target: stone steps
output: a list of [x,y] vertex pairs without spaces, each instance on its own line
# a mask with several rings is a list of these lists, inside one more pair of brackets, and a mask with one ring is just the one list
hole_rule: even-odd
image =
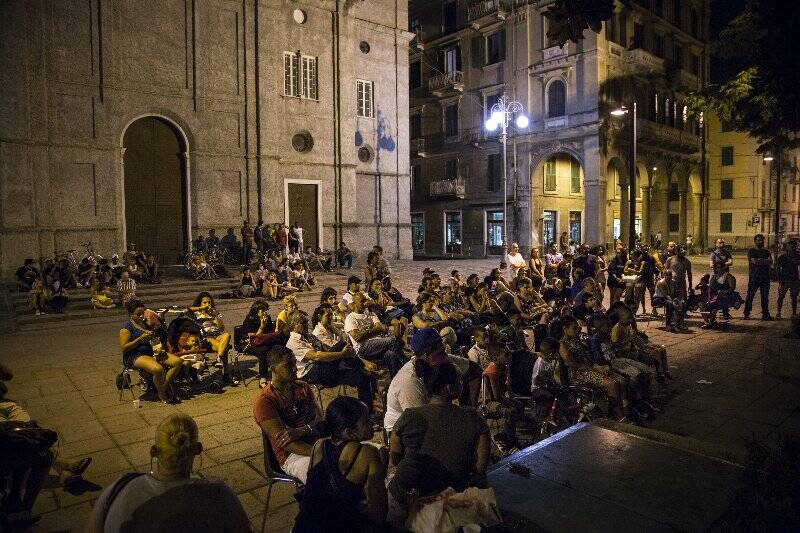
[[[122,322],[126,317],[126,310],[120,306],[110,309],[92,309],[88,290],[80,288],[70,291],[70,301],[64,313],[51,313],[36,316],[28,305],[27,295],[18,293],[8,294],[8,300],[13,301],[13,321],[10,329],[22,331],[47,330],[58,328],[78,328],[86,325]],[[137,290],[137,296],[141,298],[149,308],[157,309],[172,306],[189,306],[199,291],[208,291],[214,296],[217,307],[223,314],[227,311],[247,309],[255,298],[239,299],[221,299],[220,295],[235,288],[237,282],[233,277],[214,280],[165,279],[163,283],[154,285],[141,285]],[[322,287],[333,286],[340,292],[344,290],[346,274],[335,273],[316,273],[317,284],[313,291],[296,293],[300,309],[309,310],[317,305]],[[274,302],[271,307],[280,308],[280,302]]]

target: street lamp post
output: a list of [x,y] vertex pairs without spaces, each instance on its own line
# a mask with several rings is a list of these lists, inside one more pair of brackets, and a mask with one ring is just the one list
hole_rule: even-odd
[[635,249],[636,237],[635,224],[636,202],[636,170],[637,148],[637,104],[633,101],[632,111],[625,106],[619,108],[611,111],[611,116],[620,117],[626,115],[630,117],[631,135],[631,151],[628,163],[629,169],[629,185],[630,189],[629,198],[628,245],[630,250]]
[[507,210],[508,191],[507,158],[507,146],[508,128],[512,115],[518,114],[515,121],[517,129],[526,129],[530,123],[528,117],[522,114],[523,108],[521,103],[509,99],[503,94],[491,108],[489,118],[485,123],[485,127],[488,131],[493,132],[500,128],[500,138],[503,148],[503,225],[502,248],[504,261],[508,248],[508,236],[507,225],[508,221]]

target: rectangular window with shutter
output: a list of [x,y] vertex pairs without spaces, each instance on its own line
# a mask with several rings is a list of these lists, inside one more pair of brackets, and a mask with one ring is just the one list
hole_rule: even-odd
[[501,189],[502,177],[502,158],[501,154],[489,154],[487,161],[487,189],[490,191],[498,191]]
[[284,95],[287,96],[296,97],[300,96],[300,84],[299,80],[300,76],[299,67],[299,58],[297,54],[292,52],[284,52]]
[[446,160],[445,167],[445,179],[456,179],[458,176],[458,162],[456,159]]
[[491,34],[486,37],[486,64],[494,64],[504,60],[505,58],[505,46],[506,48],[505,30],[503,29]]
[[356,80],[357,84],[357,115],[361,117],[374,118],[374,106],[373,101],[374,91],[373,82],[364,80]]
[[302,97],[307,99],[318,100],[317,81],[317,58],[315,57],[303,55],[302,58]]
[[445,108],[445,136],[449,138],[457,136],[459,132],[458,110],[458,106],[456,103],[449,105]]
[[556,173],[556,160],[552,159],[545,163],[544,172],[544,188],[545,192],[555,192],[557,184]]
[[579,194],[581,191],[581,167],[579,162],[573,158],[570,161],[571,171],[570,192],[573,194]]
[[734,153],[733,146],[723,146],[721,149],[721,166],[730,166],[734,165]]
[[733,179],[724,179],[720,181],[720,199],[733,199]]
[[412,61],[409,65],[409,83],[410,89],[413,89],[421,87],[421,61]]
[[679,214],[674,213],[670,213],[668,219],[669,233],[677,233],[679,230]]
[[732,232],[732,213],[720,213],[720,233],[728,233]]

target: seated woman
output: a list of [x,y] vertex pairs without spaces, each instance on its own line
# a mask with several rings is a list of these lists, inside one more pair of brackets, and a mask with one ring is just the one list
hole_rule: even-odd
[[345,533],[383,530],[388,507],[385,480],[387,466],[378,448],[361,443],[371,440],[374,433],[369,418],[369,411],[365,404],[352,397],[341,396],[334,399],[327,407],[323,424],[330,437],[316,441],[312,448],[307,481],[293,529],[293,533],[316,533],[322,531],[333,533]]
[[237,385],[238,381],[230,373],[228,361],[228,353],[230,346],[231,334],[225,330],[225,326],[222,320],[222,315],[216,310],[213,298],[210,293],[203,291],[198,294],[192,305],[188,310],[196,321],[200,324],[205,339],[216,353],[219,361],[223,364],[223,381],[228,384]]
[[475,314],[458,294],[459,289],[446,286],[440,292],[441,303],[439,305],[440,308],[447,313],[450,318],[454,320],[460,320],[466,318],[473,318]]
[[479,282],[475,287],[473,292],[469,297],[470,310],[481,318],[483,322],[493,320],[491,318],[502,314],[502,309],[498,306],[497,302],[489,297],[488,286],[485,282]]
[[249,267],[245,266],[242,270],[242,276],[240,281],[240,285],[237,290],[239,295],[244,298],[251,298],[257,291],[257,285]]
[[90,283],[90,279],[94,272],[95,267],[94,266],[87,257],[84,257],[78,265],[77,270],[77,279],[79,284],[84,287],[88,287]]
[[299,291],[300,289],[292,284],[291,275],[291,270],[288,266],[288,262],[287,258],[281,258],[274,272],[278,286],[282,295],[289,294]]
[[42,276],[38,275],[32,282],[28,296],[29,302],[31,306],[34,310],[36,315],[41,315],[46,313],[46,305],[49,294],[49,291],[46,286]]
[[314,280],[306,269],[303,261],[295,261],[292,266],[291,275],[292,284],[301,291],[311,291],[311,286],[315,284]]
[[198,438],[198,427],[194,420],[186,414],[173,414],[164,419],[157,427],[154,445],[150,448],[151,468],[149,474],[139,473],[126,474],[105,489],[94,506],[86,528],[87,532],[96,533],[126,531],[251,531],[250,523],[235,493],[224,483],[191,476],[194,459],[201,454],[203,447]]
[[275,324],[275,332],[284,335],[287,339],[291,332],[291,328],[289,325],[289,318],[294,312],[298,310],[298,307],[296,299],[294,295],[288,295],[283,298],[283,308],[276,317]]
[[453,363],[445,362],[436,366],[418,365],[423,370],[422,379],[430,400],[426,405],[406,408],[393,426],[390,442],[391,465],[396,466],[396,472],[388,485],[391,524],[402,527],[409,506],[414,504],[414,497],[424,498],[433,496],[450,487],[460,492],[471,486],[484,486],[486,469],[489,457],[489,436],[487,424],[474,409],[454,405],[453,401],[461,395],[461,379]]
[[615,351],[619,356],[639,361],[655,368],[658,381],[662,382],[666,379],[673,379],[669,372],[666,350],[665,346],[650,343],[646,336],[637,330],[635,317],[629,307],[621,302],[617,302],[609,308],[608,317],[611,328],[611,340]]
[[503,277],[501,268],[493,268],[486,281],[489,286],[490,293],[497,294],[511,290],[510,289],[510,283]]
[[267,354],[272,346],[285,344],[288,337],[275,332],[273,321],[268,313],[269,305],[266,301],[256,300],[252,305],[242,324],[242,333],[248,337],[250,342],[246,353],[255,356],[258,360],[259,388],[264,388],[268,382],[269,372],[267,361]]
[[392,305],[402,310],[405,318],[410,321],[413,315],[413,305],[409,299],[404,297],[400,291],[394,286],[391,277],[388,276],[383,279],[383,293],[387,295],[392,301]]
[[311,323],[313,329],[312,333],[322,344],[326,351],[340,351],[348,344],[343,330],[334,325],[333,320],[337,307],[327,303],[321,303],[315,310],[312,316]]
[[418,311],[414,314],[412,320],[413,324],[416,329],[433,328],[438,330],[451,324],[448,315],[438,307],[438,296],[431,292],[422,292],[417,299],[417,307]]
[[609,415],[621,420],[625,415],[623,378],[615,374],[607,367],[593,364],[588,342],[583,337],[577,320],[569,316],[560,317],[560,323],[563,331],[560,344],[560,355],[568,369],[569,379],[572,384],[600,388],[606,391],[609,401]]
[[270,300],[274,300],[281,297],[282,291],[278,282],[276,274],[274,271],[269,271],[265,274],[265,278],[261,286],[261,292],[264,297]]
[[112,292],[108,287],[104,286],[99,275],[92,275],[90,283],[90,295],[92,307],[95,309],[108,309],[116,307],[112,297]]
[[338,293],[333,287],[325,287],[320,297],[320,305],[323,305],[327,304],[333,308],[333,313],[331,321],[332,327],[339,331],[344,332],[344,323],[346,316],[345,312],[341,308],[339,304]]
[[716,311],[722,311],[722,315],[723,319],[728,320],[732,318],[729,311],[731,307],[738,309],[743,302],[741,296],[736,290],[736,278],[727,271],[722,272],[718,275],[711,275],[709,285],[710,299],[707,306],[708,310],[713,313],[711,317],[715,317]]
[[134,368],[151,374],[159,399],[166,404],[170,401],[169,393],[169,385],[183,364],[183,360],[179,357],[161,351],[155,353],[151,341],[159,341],[150,326],[146,324],[144,319],[145,307],[141,300],[132,299],[127,302],[126,308],[129,315],[129,320],[125,322],[119,332],[119,343],[122,350],[124,368]]
[[31,288],[36,278],[39,277],[39,271],[34,265],[34,259],[29,258],[25,259],[24,263],[15,273],[15,277],[17,281],[17,285],[19,292],[28,292]]
[[377,277],[372,279],[368,287],[368,295],[370,299],[368,306],[378,317],[384,324],[390,325],[396,336],[403,337],[408,324],[408,320],[404,317],[402,309],[395,307],[392,300],[388,295],[384,293],[382,281]]

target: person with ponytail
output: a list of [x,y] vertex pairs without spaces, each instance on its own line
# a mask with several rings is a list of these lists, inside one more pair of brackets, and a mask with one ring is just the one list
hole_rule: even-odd
[[383,531],[387,510],[387,494],[385,485],[386,463],[377,447],[361,443],[372,438],[373,430],[369,420],[369,410],[366,404],[352,397],[338,396],[326,408],[324,421],[321,425],[330,436],[316,441],[312,449],[307,481],[293,529],[294,533],[315,533],[321,531],[332,533]]
[[203,447],[198,438],[198,426],[190,416],[183,414],[173,414],[162,421],[156,429],[155,442],[150,448],[151,468],[149,474],[135,473],[126,474],[104,490],[95,504],[86,529],[90,533],[127,531],[131,533],[140,532],[206,531],[229,532],[250,531],[249,521],[235,493],[224,482],[212,482],[191,476],[195,458],[201,454]]

